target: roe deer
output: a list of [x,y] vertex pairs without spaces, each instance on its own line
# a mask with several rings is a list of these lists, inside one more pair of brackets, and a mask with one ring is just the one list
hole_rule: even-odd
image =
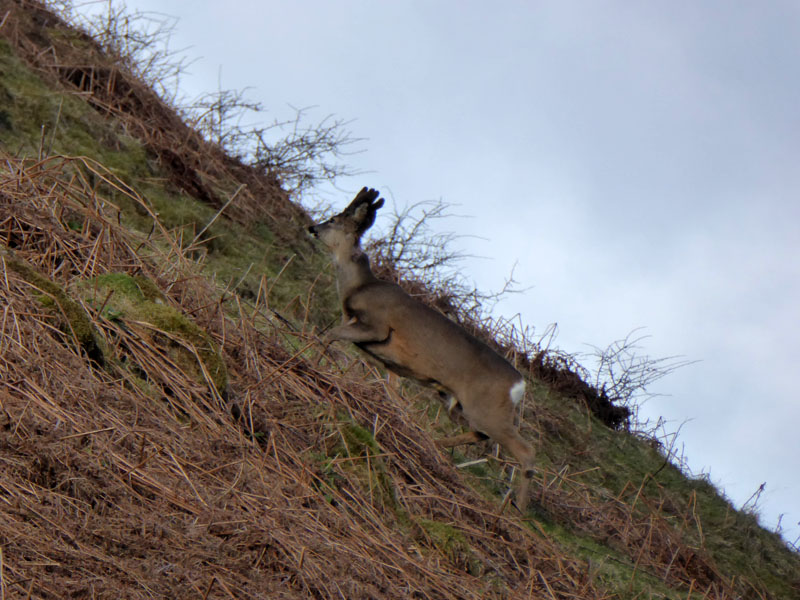
[[526,508],[528,480],[533,474],[534,449],[519,435],[514,423],[514,408],[524,394],[525,382],[521,374],[499,355],[448,318],[409,295],[398,285],[378,279],[371,271],[368,257],[360,247],[360,238],[373,225],[377,210],[385,203],[377,191],[364,187],[343,212],[322,223],[309,227],[309,232],[324,243],[332,254],[337,273],[337,286],[342,305],[344,324],[334,328],[326,335],[329,340],[350,341],[395,374],[414,379],[451,397],[449,410],[468,424],[470,432],[436,441],[441,448],[480,441],[489,437],[503,446],[520,464],[522,476],[518,489],[517,506],[521,512]]

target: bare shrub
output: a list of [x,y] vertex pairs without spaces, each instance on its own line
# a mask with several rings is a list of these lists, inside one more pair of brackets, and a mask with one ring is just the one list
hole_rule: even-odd
[[420,201],[400,208],[395,205],[381,236],[369,238],[364,248],[370,256],[375,270],[380,276],[405,285],[410,292],[463,324],[489,324],[494,307],[505,295],[520,291],[513,276],[513,269],[500,290],[495,292],[483,292],[478,290],[473,282],[467,279],[459,268],[461,262],[470,256],[454,247],[457,242],[469,236],[438,230],[435,222],[457,216],[451,210],[453,206],[441,200]]
[[[659,395],[649,391],[651,385],[680,368],[696,363],[697,361],[687,360],[680,356],[670,356],[659,358],[654,358],[642,353],[641,342],[650,336],[641,334],[643,328],[636,328],[625,336],[611,343],[604,349],[594,347],[591,356],[596,360],[596,366],[593,383],[595,388],[608,395],[614,402],[631,410],[634,430],[641,431],[653,429],[647,421],[641,422],[638,415],[640,407],[650,399]],[[659,429],[659,422],[654,429]]]
[[170,44],[178,20],[165,14],[129,10],[125,2],[108,0],[82,3],[77,8],[71,0],[55,0],[48,4],[64,19],[83,30],[101,47],[104,52],[118,64],[124,67],[154,90],[162,99],[171,104],[176,102],[181,76],[191,62],[185,55],[185,49],[171,49]]
[[183,112],[194,128],[209,141],[217,144],[228,153],[247,163],[259,171],[276,178],[285,190],[297,196],[309,191],[324,182],[334,183],[338,178],[359,174],[342,160],[353,153],[350,149],[362,140],[354,137],[347,128],[349,122],[328,115],[317,121],[308,121],[312,107],[293,108],[293,117],[281,120],[277,118],[267,125],[258,124],[258,117],[266,111],[261,103],[251,101],[246,98],[247,90],[220,89],[182,107]]
[[339,177],[357,175],[357,171],[345,165],[344,157],[354,153],[352,147],[362,140],[354,137],[348,129],[349,122],[331,115],[313,121],[310,117],[312,107],[293,108],[293,116],[266,124],[259,122],[265,110],[262,104],[247,98],[248,90],[222,89],[208,93],[195,100],[182,100],[178,95],[181,77],[192,62],[185,54],[186,49],[175,50],[169,46],[178,20],[160,13],[130,11],[123,1],[92,2],[80,5],[78,11],[70,0],[58,0],[52,5],[62,17],[88,34],[117,66],[122,66],[176,110],[190,127],[231,156],[265,174],[276,178],[287,192],[297,195],[308,192],[323,182],[334,183]]
[[199,133],[207,140],[217,145],[225,151],[243,158],[247,155],[246,149],[251,140],[249,131],[242,129],[242,121],[246,115],[252,112],[260,112],[264,109],[260,103],[248,101],[245,97],[246,90],[226,90],[220,89],[216,92],[208,93],[184,108],[189,116],[190,126]]

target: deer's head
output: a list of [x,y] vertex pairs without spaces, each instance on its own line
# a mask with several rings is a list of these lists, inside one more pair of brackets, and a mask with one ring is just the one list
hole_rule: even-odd
[[335,252],[341,248],[357,246],[363,234],[374,224],[377,210],[383,206],[384,201],[377,190],[364,187],[343,211],[322,223],[310,226],[308,230],[315,237],[319,239],[330,249]]

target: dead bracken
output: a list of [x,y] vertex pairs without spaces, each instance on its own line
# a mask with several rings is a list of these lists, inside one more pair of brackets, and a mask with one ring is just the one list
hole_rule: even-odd
[[[348,353],[322,347],[317,334],[338,317],[331,274],[303,234],[311,219],[280,189],[276,175],[243,163],[191,130],[171,107],[132,74],[121,57],[65,23],[52,9],[32,0],[0,0],[0,598],[459,598],[788,598],[798,595],[798,556],[748,514],[736,511],[706,480],[688,478],[653,446],[624,431],[624,409],[598,421],[589,386],[558,355],[489,339],[528,379],[533,396],[522,433],[539,446],[530,509],[523,519],[503,506],[511,468],[487,446],[449,457],[436,448],[433,435],[454,430],[424,391],[399,385]],[[403,283],[437,305],[436,297],[417,280]],[[476,335],[493,338],[490,325],[465,322]]]

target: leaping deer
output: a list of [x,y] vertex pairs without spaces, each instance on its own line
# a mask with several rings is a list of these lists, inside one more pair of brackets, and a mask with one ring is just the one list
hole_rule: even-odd
[[333,328],[327,335],[328,340],[350,341],[395,374],[413,379],[451,397],[449,412],[462,416],[471,430],[466,433],[438,440],[437,444],[444,448],[481,441],[488,437],[497,442],[519,462],[522,475],[517,492],[517,507],[523,512],[526,507],[528,481],[533,474],[534,450],[521,436],[514,425],[514,408],[524,395],[525,382],[521,374],[497,353],[445,316],[410,296],[398,285],[378,279],[371,271],[368,257],[360,246],[361,237],[374,223],[377,210],[385,204],[378,191],[364,187],[344,211],[324,222],[309,227],[309,232],[331,250],[337,273],[337,286],[342,305],[343,325]]

